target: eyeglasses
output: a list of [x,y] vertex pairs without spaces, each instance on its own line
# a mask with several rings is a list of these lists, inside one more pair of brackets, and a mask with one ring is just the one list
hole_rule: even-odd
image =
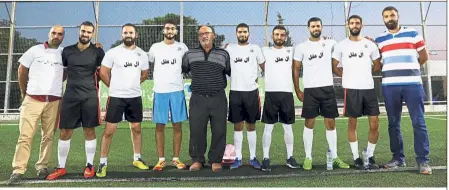
[[208,36],[208,35],[213,33],[211,32],[202,32],[204,33],[199,33],[199,36],[204,36],[204,35]]

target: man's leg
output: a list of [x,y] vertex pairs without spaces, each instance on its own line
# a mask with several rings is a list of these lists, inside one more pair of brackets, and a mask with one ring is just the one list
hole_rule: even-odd
[[200,169],[205,162],[205,158],[204,155],[206,151],[207,143],[207,126],[209,119],[209,111],[207,98],[203,96],[195,94],[192,94],[189,105],[189,124],[190,130],[189,149],[189,153],[192,160],[192,164],[189,171],[196,171]]
[[169,111],[169,93],[159,93],[155,92],[154,94],[153,107],[153,123],[156,123],[156,130],[155,135],[158,157],[158,161],[154,167],[153,170],[160,171],[164,168],[166,164],[164,155],[165,133],[165,127],[168,121]]
[[294,105],[293,94],[291,93],[286,92],[283,92],[279,93],[279,98],[277,101],[280,106],[279,117],[279,119],[282,124],[284,131],[284,140],[286,147],[287,158],[286,161],[286,165],[291,168],[300,168],[299,164],[298,164],[293,156],[294,144],[294,137],[292,129],[292,124],[296,123],[295,122],[295,110]]
[[337,136],[335,118],[339,117],[339,116],[336,99],[335,96],[335,91],[333,87],[334,86],[328,86],[324,87],[321,87],[319,93],[321,97],[325,97],[320,102],[320,109],[321,113],[324,118],[324,121],[326,129],[326,137],[328,144],[329,149],[331,153],[331,157],[334,159],[338,158],[337,147]]
[[226,134],[227,128],[226,124],[227,106],[227,101],[225,91],[220,91],[213,97],[209,98],[210,108],[210,121],[212,137],[211,138],[211,145],[208,154],[209,163],[212,164],[212,171],[220,171],[222,167],[221,168],[221,164],[225,150],[226,144]]
[[377,169],[379,168],[377,164],[375,164],[374,155],[375,146],[376,146],[378,140],[379,134],[379,122],[378,115],[380,114],[378,101],[377,98],[376,92],[373,88],[368,90],[364,90],[363,99],[364,114],[362,115],[366,115],[368,116],[369,124],[369,133],[367,146],[366,150],[366,154],[363,155],[365,161],[368,161],[368,163],[365,163],[369,170],[370,169]]
[[245,93],[246,92],[239,91],[235,91],[231,90],[229,93],[229,108],[228,121],[234,124],[234,134],[233,136],[236,155],[236,158],[234,162],[230,167],[230,169],[234,169],[239,168],[242,164],[242,148],[243,134],[243,130],[244,122],[246,114],[243,112],[245,111],[243,106],[243,93]]
[[261,167],[262,171],[271,171],[270,164],[270,158],[269,153],[271,144],[272,136],[272,132],[275,123],[279,122],[279,113],[280,109],[279,105],[276,104],[276,96],[278,96],[278,93],[274,92],[265,92],[265,97],[262,116],[262,122],[265,123],[264,131],[263,136],[262,142],[263,148],[263,158],[262,165]]
[[260,90],[256,89],[255,90],[248,92],[244,92],[245,95],[243,99],[246,115],[247,116],[245,119],[246,123],[247,135],[247,139],[249,147],[250,157],[250,164],[253,168],[258,169],[261,167],[259,162],[256,157],[257,143],[257,139],[256,124],[257,120],[260,120],[261,112],[261,107],[260,102],[259,91]]
[[125,113],[125,119],[131,124],[129,124],[131,131],[131,136],[133,147],[134,154],[133,157],[133,165],[138,168],[144,170],[150,169],[147,165],[143,160],[141,154],[141,142],[142,137],[141,132],[141,124],[143,117],[143,112],[142,101],[141,97],[136,97],[134,98],[127,98],[123,100],[126,102]]
[[363,99],[361,95],[361,91],[353,89],[345,89],[345,94],[344,98],[345,98],[344,102],[345,116],[348,117],[348,127],[347,131],[348,139],[353,157],[354,163],[356,169],[365,169],[362,159],[360,157],[358,147],[358,142],[356,129],[357,127],[357,118],[362,116],[363,112]]
[[303,109],[300,117],[305,118],[305,124],[303,130],[303,139],[305,155],[305,159],[303,165],[304,170],[312,170],[312,155],[313,135],[313,131],[315,123],[315,119],[320,113],[319,100],[315,97],[319,95],[319,88],[305,88],[304,91]]
[[187,110],[184,91],[177,91],[179,92],[174,92],[170,93],[170,105],[171,119],[173,131],[173,152],[172,165],[178,168],[179,169],[185,169],[186,165],[179,160],[179,155],[181,147],[182,141],[182,121],[186,121],[188,118],[187,114]]

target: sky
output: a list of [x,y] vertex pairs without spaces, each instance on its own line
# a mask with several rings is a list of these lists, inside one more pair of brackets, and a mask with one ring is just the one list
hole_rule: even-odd
[[[264,2],[184,2],[184,15],[193,17],[203,24],[209,23],[216,26],[216,33],[225,35],[225,43],[236,43],[235,33],[235,26],[242,22],[250,24],[250,42],[263,46],[265,41],[264,14]],[[330,36],[337,40],[345,38],[344,2],[270,2],[268,10],[268,32],[271,32],[273,25],[277,24],[277,13],[281,14],[295,45],[307,39],[309,34],[305,25],[310,17],[321,17],[324,26],[322,35]],[[56,24],[60,24],[64,26],[75,26],[86,20],[94,21],[95,16],[92,2],[17,2],[16,7],[16,21],[17,31],[27,38],[35,38],[41,41],[46,41],[49,28],[23,28],[30,26],[50,26]],[[107,50],[116,40],[120,39],[120,26],[126,23],[139,23],[143,20],[171,13],[180,14],[180,2],[100,2],[99,19],[100,26],[99,33],[99,40]],[[379,25],[377,26],[365,26],[362,30],[362,35],[375,37],[385,30],[381,16],[381,12],[384,7],[392,5],[399,9],[400,24],[416,28],[422,35],[422,27],[418,26],[421,21],[419,2],[352,2],[349,15],[356,14],[362,16],[364,25]],[[427,18],[427,25],[442,25],[440,26],[427,26],[426,40],[430,50],[442,50],[432,58],[446,60],[447,26],[446,2],[432,2]],[[66,36],[62,45],[66,46],[77,42],[78,28],[66,28]],[[0,19],[9,19],[3,4],[0,8]],[[12,3],[6,3],[10,12]],[[425,2],[423,7],[427,8],[430,2]]]

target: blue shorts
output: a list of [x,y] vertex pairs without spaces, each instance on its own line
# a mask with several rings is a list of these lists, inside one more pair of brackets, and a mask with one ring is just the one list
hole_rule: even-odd
[[176,91],[178,92],[162,93],[154,93],[153,106],[153,119],[152,119],[154,123],[164,124],[168,124],[169,115],[169,111],[171,114],[171,122],[176,123],[187,120],[188,118],[187,114],[187,110],[184,91]]

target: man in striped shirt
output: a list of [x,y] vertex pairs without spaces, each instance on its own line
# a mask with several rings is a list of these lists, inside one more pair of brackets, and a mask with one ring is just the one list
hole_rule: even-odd
[[385,7],[382,14],[385,25],[388,30],[374,40],[378,45],[382,58],[383,65],[382,72],[382,84],[389,124],[390,149],[393,154],[393,159],[384,166],[387,168],[396,168],[400,166],[405,166],[403,143],[400,127],[402,108],[402,102],[405,101],[409,111],[414,131],[414,145],[416,156],[416,161],[421,173],[426,174],[431,174],[432,170],[428,164],[429,160],[429,143],[427,130],[424,118],[424,102],[425,94],[422,83],[420,68],[428,59],[428,55],[423,38],[415,29],[399,26],[398,21],[399,18],[398,11],[395,7]]

